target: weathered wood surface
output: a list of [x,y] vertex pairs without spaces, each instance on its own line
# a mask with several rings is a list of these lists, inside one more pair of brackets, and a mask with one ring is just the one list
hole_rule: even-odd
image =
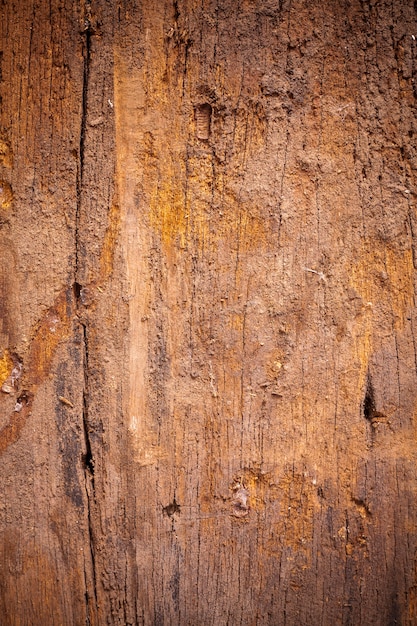
[[416,207],[415,90],[417,27],[413,1],[254,0],[107,2],[5,0],[1,6],[0,231],[1,248],[0,403],[0,621],[2,625],[112,624],[175,625],[412,625],[417,623],[416,380],[415,236],[417,232]]

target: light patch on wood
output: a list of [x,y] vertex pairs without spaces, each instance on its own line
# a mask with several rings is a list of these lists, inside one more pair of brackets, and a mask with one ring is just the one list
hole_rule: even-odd
[[393,250],[389,247],[379,247],[368,241],[358,255],[360,259],[357,263],[350,266],[346,270],[350,276],[350,284],[363,299],[364,310],[373,310],[380,308],[391,310],[394,316],[394,322],[397,329],[403,328],[407,316],[413,304],[413,261],[411,248],[404,251]]
[[105,235],[100,260],[100,273],[99,280],[106,281],[110,276],[112,272],[114,263],[114,256],[117,239],[120,229],[120,208],[117,203],[113,203],[109,212],[108,220],[108,224]]
[[141,320],[147,318],[148,310],[148,294],[144,285],[149,285],[149,263],[147,255],[149,249],[148,230],[145,225],[149,220],[149,207],[141,206],[142,212],[140,216],[135,202],[140,174],[135,153],[141,149],[144,134],[138,122],[144,110],[145,96],[143,77],[140,71],[134,72],[127,67],[124,52],[116,49],[114,58],[115,62],[114,77],[114,105],[116,132],[116,180],[120,212],[120,237],[126,265],[126,281],[132,298],[129,302],[129,352],[125,369],[129,374],[128,383],[129,389],[126,410],[131,417],[129,430],[131,443],[137,460],[143,459],[143,450],[148,448],[148,442],[154,441],[156,436],[154,429],[147,419],[148,408],[147,403],[146,369],[148,360],[148,325]]

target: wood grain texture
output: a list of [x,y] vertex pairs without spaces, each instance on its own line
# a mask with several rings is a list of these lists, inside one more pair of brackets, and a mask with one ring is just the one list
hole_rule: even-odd
[[[28,2],[3,2],[1,9],[1,80],[0,161],[3,196],[0,209],[1,271],[1,355],[7,351],[22,368],[21,374],[9,393],[1,392],[0,448],[1,452],[1,544],[1,568],[0,621],[4,624],[46,624],[85,623],[87,619],[86,593],[91,586],[92,575],[85,480],[82,458],[85,446],[82,428],[82,355],[73,284],[75,279],[77,200],[82,101],[83,59],[82,13],[78,2]],[[61,403],[58,396],[69,398],[75,409]],[[6,188],[9,200],[3,201]]]
[[0,606],[1,624],[282,625],[415,625],[417,618],[416,394],[417,386],[415,283],[416,251],[415,63],[417,28],[413,1],[344,2],[192,0],[113,3],[104,0],[7,3],[3,4],[0,162],[1,305],[0,348],[1,417]]

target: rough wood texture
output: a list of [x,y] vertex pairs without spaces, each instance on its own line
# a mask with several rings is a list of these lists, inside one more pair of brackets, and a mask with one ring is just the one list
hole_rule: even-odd
[[416,395],[417,375],[415,285],[417,217],[415,175],[417,18],[413,1],[201,0],[106,2],[6,0],[1,6],[0,233],[1,252],[0,399],[0,621],[2,625],[300,625],[411,626],[417,623]]

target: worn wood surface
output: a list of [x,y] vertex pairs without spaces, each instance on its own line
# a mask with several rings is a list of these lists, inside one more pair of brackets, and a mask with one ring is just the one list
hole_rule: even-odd
[[417,623],[417,475],[415,270],[417,263],[415,110],[417,47],[416,12],[412,0],[387,1],[227,0],[126,1],[4,0],[1,5],[0,263],[0,624],[5,625],[300,625],[411,626]]

